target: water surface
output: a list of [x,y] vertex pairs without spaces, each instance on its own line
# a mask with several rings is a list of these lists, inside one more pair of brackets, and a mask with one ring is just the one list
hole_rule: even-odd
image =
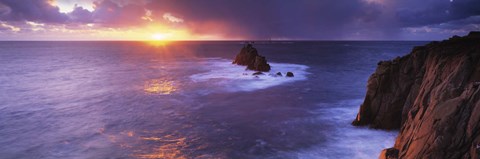
[[141,42],[0,42],[0,158],[376,158],[381,149],[392,146],[396,133],[355,127],[350,125],[365,94],[366,82],[379,60],[385,60],[407,54],[414,45],[421,45],[426,42],[296,42],[258,43],[254,46],[272,63],[272,73],[292,71],[296,76],[291,78],[266,75],[257,77],[250,75],[253,71],[245,71],[243,67],[231,65],[231,60],[244,44],[240,42],[180,42],[164,44],[156,44]]

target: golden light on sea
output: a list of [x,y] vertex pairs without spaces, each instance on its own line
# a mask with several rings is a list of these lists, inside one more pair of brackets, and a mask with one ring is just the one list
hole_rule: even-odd
[[139,158],[146,159],[185,159],[187,158],[183,153],[181,150],[183,147],[187,147],[187,145],[186,138],[175,138],[172,136],[168,136],[168,135],[164,137],[146,137],[141,139],[148,141],[161,142],[161,141],[167,143],[155,148],[153,152],[145,154],[141,154],[133,155]]
[[144,87],[144,91],[149,93],[158,94],[162,94],[167,95],[172,93],[176,91],[178,89],[174,86],[174,82],[172,81],[167,80],[153,79],[154,80],[147,81],[145,82]]

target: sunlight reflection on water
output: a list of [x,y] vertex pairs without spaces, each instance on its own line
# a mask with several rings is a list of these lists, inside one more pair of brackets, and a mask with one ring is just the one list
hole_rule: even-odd
[[118,132],[106,133],[104,128],[100,128],[99,133],[102,135],[111,143],[117,146],[126,151],[131,151],[132,153],[128,156],[132,158],[145,159],[184,159],[189,158],[188,153],[184,150],[193,145],[191,145],[192,140],[187,138],[187,137],[170,134],[159,134],[155,131],[139,131],[135,132],[130,130],[126,130]]
[[173,81],[171,81],[163,79],[151,79],[153,80],[146,81],[144,85],[144,91],[148,93],[158,94],[162,94],[167,95],[172,93],[176,91],[178,89],[175,86]]
[[156,142],[160,142],[164,143],[164,144],[156,148],[154,148],[153,152],[146,154],[141,154],[135,155],[135,157],[142,158],[150,159],[151,158],[174,159],[184,159],[188,157],[184,155],[181,150],[182,149],[188,146],[186,142],[186,138],[175,138],[170,135],[166,135],[168,136],[160,137],[146,137],[140,138],[143,140]]

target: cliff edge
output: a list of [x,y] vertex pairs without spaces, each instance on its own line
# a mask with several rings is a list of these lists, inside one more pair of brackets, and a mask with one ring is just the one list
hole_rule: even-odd
[[462,37],[456,36],[440,42],[432,42],[424,46],[414,48],[411,53],[403,57],[399,57],[393,60],[379,62],[376,71],[370,76],[367,86],[367,92],[356,118],[352,124],[360,126],[365,125],[379,129],[401,129],[393,148],[385,149],[379,157],[384,158],[480,158],[480,61],[480,32],[471,32],[468,36]]

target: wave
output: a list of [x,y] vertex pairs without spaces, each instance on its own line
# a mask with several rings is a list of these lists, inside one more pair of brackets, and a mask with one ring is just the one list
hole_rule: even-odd
[[[221,86],[221,90],[230,92],[247,91],[253,91],[267,88],[293,82],[299,81],[306,80],[309,73],[306,71],[309,67],[305,65],[282,63],[269,63],[271,66],[271,70],[263,75],[251,75],[257,71],[245,70],[246,66],[241,66],[232,64],[230,60],[214,58],[207,58],[203,63],[200,69],[206,71],[201,73],[191,75],[190,78],[195,82],[207,82],[216,85]],[[285,77],[286,72],[293,72],[295,77]],[[278,76],[274,75],[278,72],[281,72],[283,76]]]
[[394,145],[395,138],[399,131],[393,131],[377,130],[364,127],[355,127],[350,124],[357,111],[358,105],[362,103],[363,99],[356,99],[354,100],[346,100],[334,103],[323,103],[319,104],[320,109],[312,111],[312,113],[317,114],[319,121],[331,124],[335,129],[329,133],[329,136],[325,142],[320,145],[314,146],[308,149],[301,150],[295,153],[296,158],[346,158],[369,159],[379,156],[382,149],[388,148]]

